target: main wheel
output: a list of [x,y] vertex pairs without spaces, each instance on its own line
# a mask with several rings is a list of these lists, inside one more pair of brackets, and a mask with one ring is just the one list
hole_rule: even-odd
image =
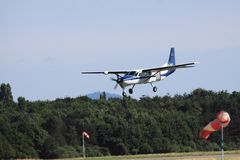
[[123,90],[122,95],[124,97],[126,97],[126,94]]
[[131,94],[133,93],[133,89],[131,87],[129,90],[130,95]]
[[153,87],[153,92],[156,92],[157,91],[157,87]]

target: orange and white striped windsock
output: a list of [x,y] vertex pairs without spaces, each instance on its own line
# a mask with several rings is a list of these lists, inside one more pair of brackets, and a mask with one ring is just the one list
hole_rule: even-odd
[[90,136],[87,132],[83,131],[82,133],[82,137],[83,136],[89,139],[90,137]]
[[200,138],[207,139],[211,133],[217,131],[221,129],[221,125],[222,123],[223,127],[229,126],[227,125],[229,124],[231,119],[230,118],[229,114],[228,113],[224,111],[220,111],[217,115],[215,120],[211,122],[201,130],[199,134]]

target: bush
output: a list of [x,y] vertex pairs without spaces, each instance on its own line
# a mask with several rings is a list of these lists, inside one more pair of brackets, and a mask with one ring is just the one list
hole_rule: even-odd
[[139,151],[141,154],[152,153],[153,151],[152,147],[147,143],[144,143],[143,146],[142,144],[139,150]]
[[108,148],[96,146],[92,146],[90,147],[86,147],[86,156],[94,157],[101,156],[106,156],[110,155]]
[[55,151],[55,155],[56,153],[57,158],[68,158],[77,157],[81,156],[79,154],[74,147],[70,146],[60,146],[62,147],[58,147]]

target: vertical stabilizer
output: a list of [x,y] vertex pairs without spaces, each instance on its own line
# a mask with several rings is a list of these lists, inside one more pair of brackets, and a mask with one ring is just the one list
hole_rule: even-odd
[[168,62],[168,65],[175,65],[175,49],[173,48],[171,48]]

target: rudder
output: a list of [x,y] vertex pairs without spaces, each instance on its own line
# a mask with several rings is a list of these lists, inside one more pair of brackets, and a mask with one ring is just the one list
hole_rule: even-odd
[[168,65],[175,65],[175,49],[173,48],[171,48],[168,62]]

